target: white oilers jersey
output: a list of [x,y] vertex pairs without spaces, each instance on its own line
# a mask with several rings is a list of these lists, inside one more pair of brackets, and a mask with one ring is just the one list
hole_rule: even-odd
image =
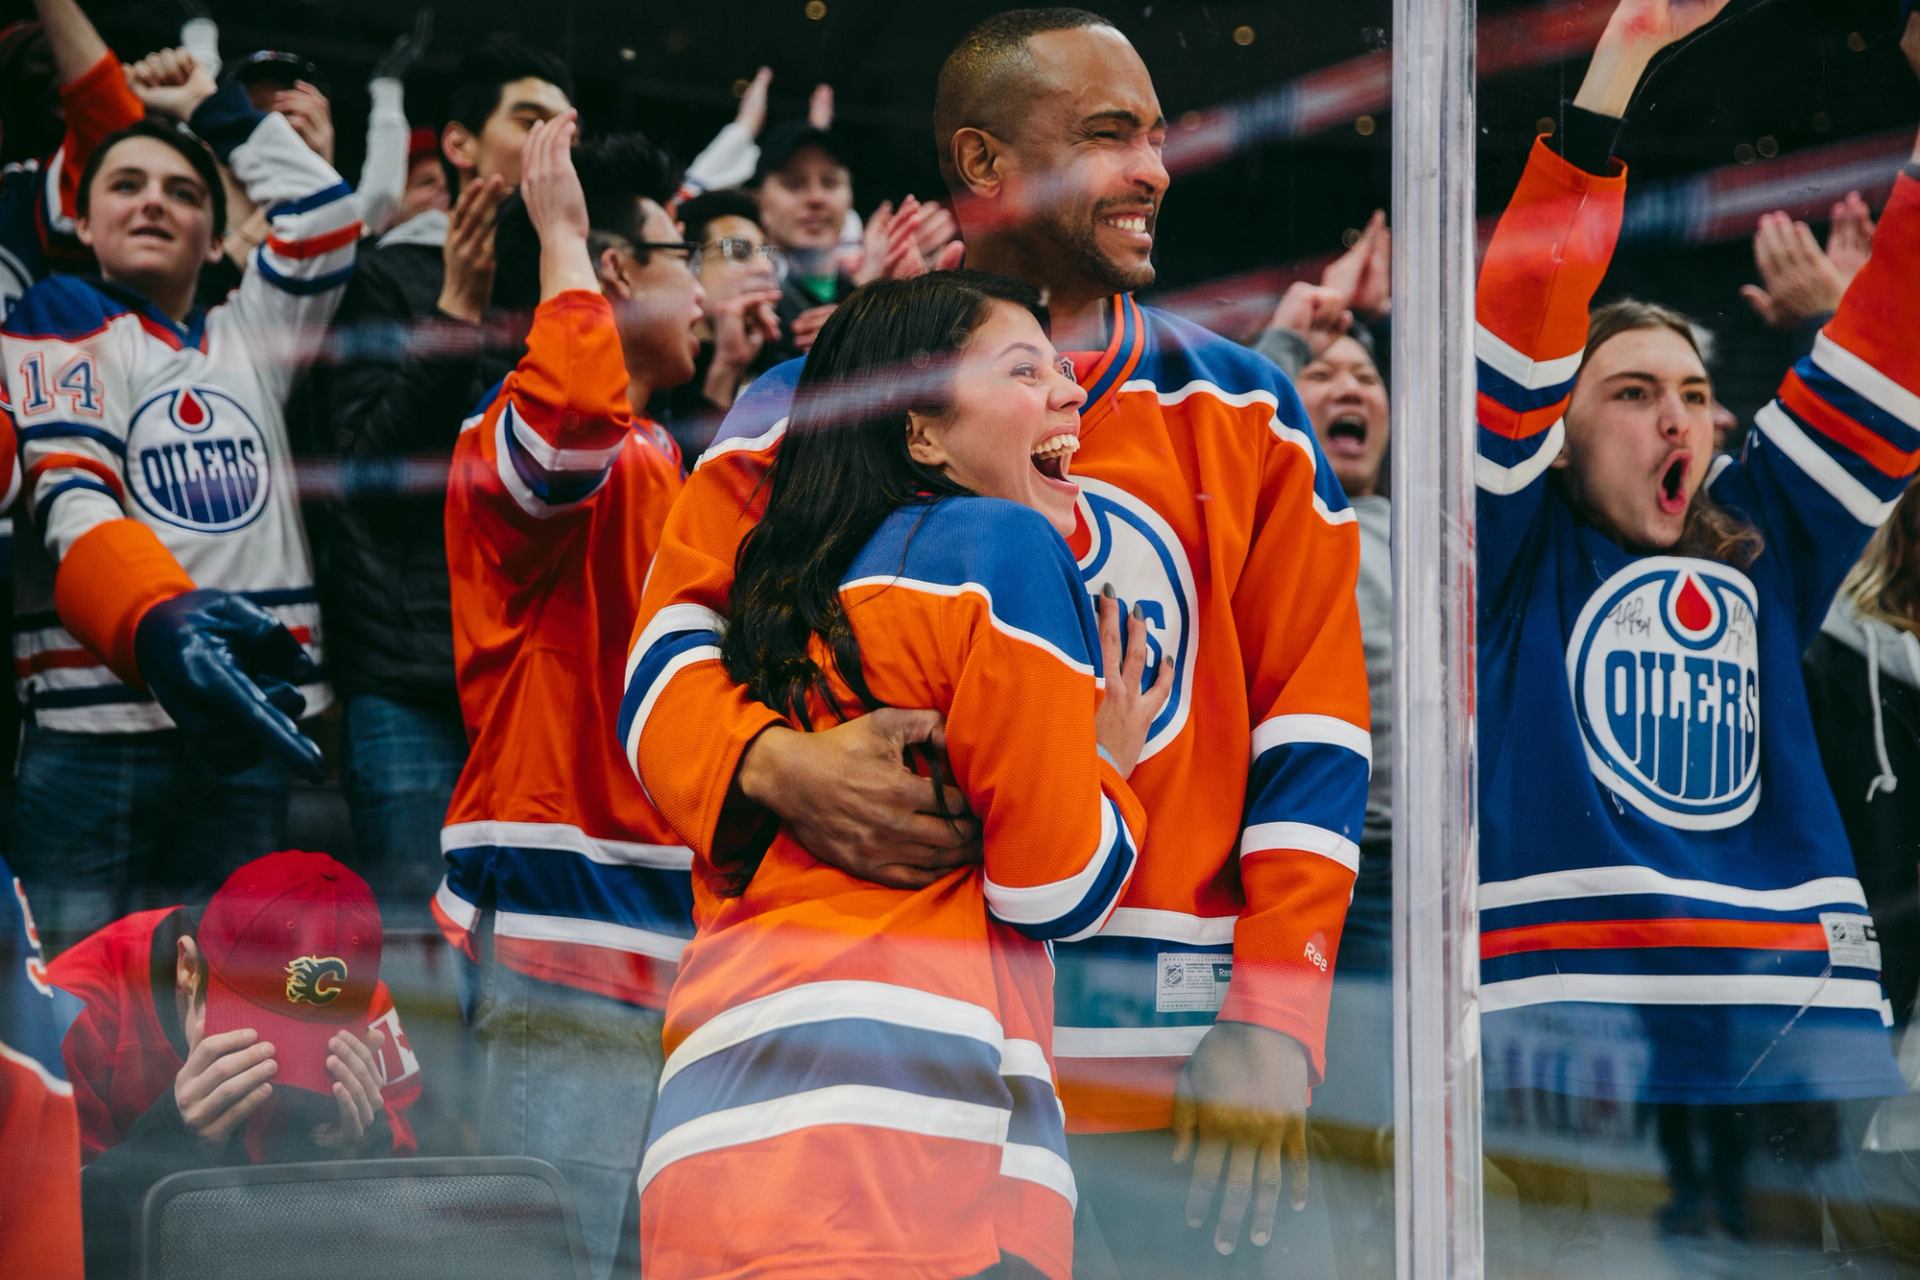
[[[57,566],[79,538],[106,522],[130,517],[151,529],[197,585],[240,593],[279,617],[318,660],[323,656],[312,560],[302,524],[283,405],[300,368],[317,348],[352,269],[359,231],[350,190],[279,116],[260,116],[239,93],[224,90],[196,111],[193,125],[222,153],[255,202],[269,211],[270,232],[229,301],[177,324],[136,291],[97,280],[56,276],[28,289],[0,335],[7,387],[17,425],[24,473],[15,640],[16,667],[39,725],[80,732],[130,732],[170,728],[171,720],[147,694],[124,684],[62,626],[53,606]],[[331,700],[325,684],[303,687],[310,714]]]

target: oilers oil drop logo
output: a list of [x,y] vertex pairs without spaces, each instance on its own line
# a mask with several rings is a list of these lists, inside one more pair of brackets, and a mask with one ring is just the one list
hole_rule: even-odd
[[286,974],[285,997],[290,1004],[326,1005],[337,999],[348,976],[348,967],[341,958],[307,955],[290,960],[283,969]]
[[1160,515],[1142,501],[1115,486],[1076,474],[1073,478],[1083,491],[1077,503],[1077,526],[1069,542],[1089,591],[1097,596],[1105,584],[1112,586],[1123,608],[1141,607],[1149,650],[1142,687],[1151,687],[1164,663],[1172,663],[1175,674],[1172,695],[1150,728],[1140,760],[1149,758],[1177,737],[1189,717],[1196,647],[1197,593],[1191,568],[1180,539]]
[[1678,557],[1653,557],[1635,561],[1608,579],[1589,599],[1574,628],[1567,655],[1569,680],[1587,757],[1594,776],[1634,809],[1663,824],[1691,831],[1734,827],[1752,814],[1759,800],[1760,712],[1756,591],[1748,577],[1723,564]]
[[174,526],[200,533],[227,533],[250,525],[267,505],[270,471],[264,434],[249,412],[229,394],[203,386],[178,386],[152,396],[136,409],[129,424],[126,467],[131,490],[142,508],[152,516]]

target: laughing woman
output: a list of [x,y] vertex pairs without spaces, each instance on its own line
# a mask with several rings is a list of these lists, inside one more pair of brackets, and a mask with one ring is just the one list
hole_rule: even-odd
[[761,855],[696,867],[698,934],[686,950],[666,1014],[666,1066],[641,1176],[643,1272],[650,1277],[757,1275],[843,1277],[1068,1275],[1074,1193],[1051,1071],[1052,975],[1048,943],[1096,931],[1127,884],[1144,824],[1125,781],[1168,684],[1138,694],[1145,644],[1133,619],[1123,660],[1117,606],[1089,601],[1067,544],[1078,490],[1069,475],[1083,393],[1047,339],[1044,311],[1028,286],[966,271],[870,285],[844,303],[824,328],[801,377],[794,415],[771,475],[768,513],[741,550],[723,656],[731,673],[799,728],[819,728],[884,705],[941,710],[953,788],[930,787],[934,807],[979,817],[984,859],[914,891],[865,883],[817,860],[782,830]]

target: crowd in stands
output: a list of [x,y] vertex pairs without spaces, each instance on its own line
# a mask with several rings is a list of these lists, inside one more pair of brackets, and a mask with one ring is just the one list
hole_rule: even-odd
[[[0,435],[18,734],[0,874],[0,1276],[139,1275],[142,1204],[157,1183],[189,1169],[436,1155],[532,1155],[560,1171],[593,1276],[1359,1276],[1391,1273],[1395,592],[1389,391],[1418,431],[1391,369],[1393,232],[1374,211],[1317,277],[1288,284],[1257,333],[1216,333],[1150,302],[1169,128],[1148,64],[1113,22],[1077,8],[1013,9],[976,25],[928,75],[943,191],[869,203],[825,84],[799,119],[771,121],[769,69],[691,164],[583,114],[563,59],[497,36],[463,52],[442,121],[408,114],[407,77],[436,39],[429,9],[352,89],[301,53],[237,48],[194,6],[174,46],[109,50],[76,0],[33,0],[38,23],[0,38],[43,42],[60,86],[47,154],[0,177]],[[1553,1114],[1626,1095],[1647,1117],[1668,1195],[1649,1225],[1668,1238],[1760,1239],[1780,1266],[1892,1275],[1920,1269],[1920,1125],[1900,1107],[1920,1071],[1920,529],[1920,144],[1877,211],[1857,192],[1833,205],[1825,241],[1783,211],[1758,218],[1746,305],[1796,346],[1775,398],[1743,424],[1715,396],[1715,334],[1654,297],[1599,304],[1632,175],[1621,125],[1668,50],[1712,36],[1728,0],[1616,0],[1575,95],[1556,105],[1478,266],[1475,502],[1481,1045],[1492,1113]],[[1601,1173],[1489,1149],[1516,1210],[1489,1239],[1495,1274],[1612,1275]],[[356,181],[335,168],[334,94],[365,92],[369,132]],[[1575,1050],[1538,1070],[1540,1043],[1633,1043],[1634,1080]],[[299,800],[337,792],[347,837],[317,853]],[[1796,1211],[1757,1222],[1749,1166],[1763,1153]],[[1920,76],[1920,14],[1901,43]]]

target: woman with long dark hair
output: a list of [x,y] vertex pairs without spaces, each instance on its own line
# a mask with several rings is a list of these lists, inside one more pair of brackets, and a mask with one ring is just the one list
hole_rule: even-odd
[[978,816],[984,859],[915,891],[859,881],[816,859],[782,830],[763,851],[734,850],[696,864],[698,935],[686,950],[665,1018],[666,1066],[641,1174],[643,1266],[646,1275],[1067,1276],[1074,1192],[1051,1067],[1052,975],[1048,943],[1097,931],[1129,879],[1144,820],[1124,781],[1170,688],[1171,663],[1143,694],[1144,627],[1133,618],[1123,660],[1118,605],[1090,602],[1067,544],[1079,493],[1069,474],[1084,394],[1047,339],[1045,311],[1028,285],[965,271],[866,286],[830,318],[809,358],[770,484],[767,512],[741,549],[722,657],[733,676],[800,729],[823,727],[887,704],[941,710],[952,787],[931,781],[930,806]]

